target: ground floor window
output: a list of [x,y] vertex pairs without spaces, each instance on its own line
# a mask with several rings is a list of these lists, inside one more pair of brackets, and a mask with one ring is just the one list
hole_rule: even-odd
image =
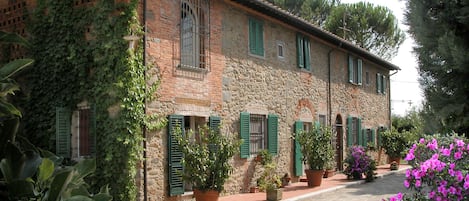
[[240,151],[241,158],[247,158],[255,156],[260,150],[264,149],[268,149],[271,154],[277,154],[278,148],[278,116],[274,114],[265,115],[259,114],[251,114],[243,111],[240,115],[240,137],[243,141]]

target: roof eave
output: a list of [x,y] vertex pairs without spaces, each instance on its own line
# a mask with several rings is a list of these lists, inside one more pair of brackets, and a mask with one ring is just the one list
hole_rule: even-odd
[[364,58],[379,65],[385,67],[390,70],[400,70],[399,67],[377,56],[362,48],[355,45],[348,41],[343,39],[316,26],[298,17],[275,6],[265,1],[261,0],[230,0],[232,1],[245,6],[269,16],[284,22],[300,29],[304,31],[320,38],[327,42],[360,55]]

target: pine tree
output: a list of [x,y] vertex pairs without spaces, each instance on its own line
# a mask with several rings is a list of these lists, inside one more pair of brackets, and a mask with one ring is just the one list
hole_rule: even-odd
[[408,0],[407,4],[406,21],[410,27],[409,32],[416,41],[416,46],[414,50],[418,58],[418,65],[421,76],[420,82],[423,88],[426,102],[425,104],[424,113],[429,122],[439,122],[439,127],[435,132],[444,132],[448,130],[453,130],[460,133],[469,133],[469,127],[469,83],[469,0]]

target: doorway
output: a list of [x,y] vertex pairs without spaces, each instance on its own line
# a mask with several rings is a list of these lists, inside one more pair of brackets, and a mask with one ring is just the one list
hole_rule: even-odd
[[342,119],[340,115],[337,115],[335,122],[335,138],[336,138],[334,142],[335,142],[335,150],[336,148],[335,158],[337,165],[337,169],[338,171],[342,171],[343,169],[343,145],[343,126]]

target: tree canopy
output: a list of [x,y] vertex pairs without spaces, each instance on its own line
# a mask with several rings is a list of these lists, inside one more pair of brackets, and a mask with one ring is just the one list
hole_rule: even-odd
[[297,15],[322,28],[326,20],[332,9],[340,4],[340,0],[270,0],[268,1],[282,7],[288,11]]
[[424,119],[431,120],[427,123],[438,122],[439,127],[437,131],[444,132],[447,130],[453,130],[460,133],[468,133],[469,129],[469,88],[469,11],[469,1],[453,0],[408,0],[407,4],[406,21],[410,28],[409,32],[415,40],[416,44],[414,50],[418,58],[418,66],[421,77],[420,82],[424,92],[426,102],[424,106]]
[[399,47],[405,39],[405,34],[399,29],[397,19],[389,9],[385,7],[361,2],[353,4],[341,4],[339,0],[268,0],[273,3],[285,9],[290,12],[299,16],[310,22],[347,40],[385,59],[389,60],[396,55]]
[[374,5],[370,3],[359,2],[354,4],[342,4],[334,8],[325,22],[324,28],[329,31],[385,59],[389,60],[396,55],[399,47],[403,42],[405,38],[405,34],[400,29],[396,18],[393,14],[391,10],[385,7]]

